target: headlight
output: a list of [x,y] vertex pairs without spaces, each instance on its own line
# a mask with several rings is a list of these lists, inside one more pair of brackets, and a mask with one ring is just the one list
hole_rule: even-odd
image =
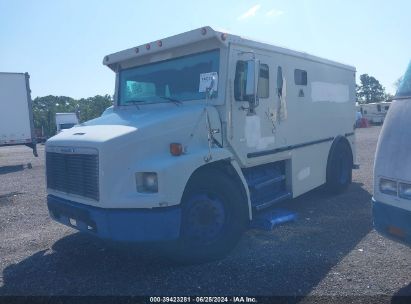
[[135,174],[136,178],[136,183],[137,191],[141,193],[154,193],[158,192],[158,182],[157,173],[153,172],[140,172]]
[[402,198],[408,199],[411,200],[411,184],[405,183],[401,183],[400,181],[398,188],[399,192],[399,196]]
[[380,179],[379,188],[382,193],[383,193],[391,195],[397,195],[397,182],[395,181],[383,178]]

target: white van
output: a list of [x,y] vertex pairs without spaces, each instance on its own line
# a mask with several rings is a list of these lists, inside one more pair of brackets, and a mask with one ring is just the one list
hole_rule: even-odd
[[358,105],[358,111],[360,111],[362,115],[362,117],[367,119],[370,123],[375,124],[383,124],[384,121],[387,113],[391,104],[391,102],[378,102],[374,103],[362,104]]
[[57,113],[55,114],[56,126],[56,132],[57,134],[64,130],[69,129],[78,124],[79,122],[76,113]]
[[384,235],[406,243],[411,244],[411,130],[410,126],[411,118],[411,62],[391,105],[382,128],[377,146],[374,169],[374,182],[373,215],[374,225],[377,231]]

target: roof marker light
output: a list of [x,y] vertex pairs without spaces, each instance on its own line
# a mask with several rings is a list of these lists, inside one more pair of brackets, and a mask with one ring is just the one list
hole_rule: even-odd
[[222,33],[221,36],[221,38],[224,42],[227,38],[227,34],[226,33]]
[[146,44],[146,49],[149,50],[150,50],[151,47],[150,44]]
[[106,62],[109,61],[109,56],[105,56],[105,58],[104,58]]
[[201,33],[202,35],[206,35],[207,34],[207,30],[205,27],[201,29]]
[[135,53],[139,53],[139,48],[137,47],[133,50],[135,50]]
[[160,39],[157,43],[158,47],[162,47],[162,42]]

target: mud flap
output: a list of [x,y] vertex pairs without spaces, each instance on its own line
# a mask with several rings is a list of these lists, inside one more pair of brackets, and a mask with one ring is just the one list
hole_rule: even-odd
[[25,145],[27,146],[31,148],[32,148],[33,152],[33,155],[36,157],[38,157],[37,146],[36,147],[36,142],[33,142]]

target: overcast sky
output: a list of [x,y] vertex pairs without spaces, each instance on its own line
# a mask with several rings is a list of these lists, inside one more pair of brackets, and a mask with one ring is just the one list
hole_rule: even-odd
[[222,0],[186,1],[132,0],[128,1],[88,0],[32,0],[0,0],[0,71],[15,72],[29,72],[31,79],[32,96],[64,95],[76,98],[93,96],[97,94],[112,94],[114,87],[114,74],[102,64],[102,59],[107,54],[206,25],[289,48],[309,53],[355,66],[358,74],[367,73],[377,78],[390,93],[394,93],[393,83],[401,76],[411,58],[411,1],[346,0],[342,1],[321,0],[315,1],[226,1]]

